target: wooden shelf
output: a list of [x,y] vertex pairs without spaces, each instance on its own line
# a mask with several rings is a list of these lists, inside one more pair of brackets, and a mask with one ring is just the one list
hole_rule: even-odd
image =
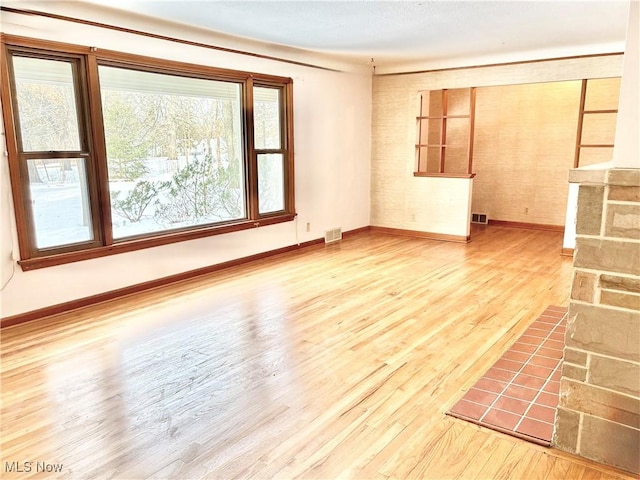
[[[601,149],[611,149],[614,145],[610,143],[599,143],[615,140],[609,133],[614,131],[618,108],[606,108],[614,106],[618,103],[620,78],[616,78],[586,79],[582,81],[582,85],[578,121],[574,162],[574,168],[604,161],[603,154],[594,154]],[[585,149],[583,155],[582,149]]]
[[417,117],[417,141],[416,145],[417,169],[417,176],[450,176],[457,177],[461,175],[471,178],[471,165],[473,153],[474,118],[475,108],[475,87],[467,88],[434,90],[421,92],[420,101],[420,111]]
[[465,147],[465,148],[469,145],[465,144],[416,144],[415,147],[417,148],[421,147],[436,148],[444,148],[451,147],[458,148]]
[[427,177],[450,178],[466,178],[468,179],[473,178],[477,175],[474,173],[457,174],[453,173],[436,173],[418,172],[414,172],[414,177]]
[[602,110],[586,110],[581,113],[586,114],[594,114],[613,113],[618,113],[618,110],[616,109],[604,109]]
[[418,120],[423,120],[433,119],[431,120],[440,119],[448,119],[459,118],[463,119],[466,118],[470,118],[470,115],[448,115],[444,116],[419,116],[415,118]]

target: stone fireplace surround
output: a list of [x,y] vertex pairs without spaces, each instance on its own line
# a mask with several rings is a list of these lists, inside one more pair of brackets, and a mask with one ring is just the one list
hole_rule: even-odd
[[638,474],[640,470],[640,169],[611,168],[604,170],[571,170],[569,182],[579,184],[574,270],[566,334],[560,392],[560,401],[556,416],[553,443],[557,448]]

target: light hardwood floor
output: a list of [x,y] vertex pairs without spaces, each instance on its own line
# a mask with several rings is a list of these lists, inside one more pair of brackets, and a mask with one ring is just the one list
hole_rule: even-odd
[[311,247],[124,299],[2,330],[2,478],[45,478],[38,472],[6,473],[6,462],[36,461],[62,464],[62,472],[46,478],[280,478],[357,478],[574,479],[633,478],[620,472],[552,449],[547,449],[446,416],[445,412],[549,304],[567,305],[572,260],[559,255],[562,238],[560,233],[493,227],[476,233],[467,245],[364,232],[334,245]]

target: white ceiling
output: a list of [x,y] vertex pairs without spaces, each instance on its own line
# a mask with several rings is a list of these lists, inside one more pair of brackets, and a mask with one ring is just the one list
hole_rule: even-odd
[[569,55],[623,50],[628,16],[629,0],[512,1],[363,1],[184,1],[94,0],[104,5],[155,17],[186,23],[225,33],[296,48],[337,55],[354,62],[370,62],[371,58],[379,65],[446,59],[511,55],[517,52],[536,56],[533,52],[565,52]]
[[[386,70],[410,69],[414,65],[440,67],[623,51],[628,17],[629,0],[507,1],[438,1],[434,0],[404,1],[361,0],[357,1],[298,1],[108,0],[84,0],[83,4],[94,3],[126,13],[148,16],[272,44],[276,46],[322,54],[358,65],[370,64],[373,57],[376,67]],[[94,21],[100,21],[100,10],[96,9]],[[41,2],[49,8],[58,2]]]

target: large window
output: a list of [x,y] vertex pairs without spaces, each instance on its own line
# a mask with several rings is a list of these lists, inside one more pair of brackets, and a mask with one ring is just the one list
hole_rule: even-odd
[[26,44],[3,36],[3,80],[11,87],[3,90],[3,105],[23,269],[29,269],[289,220],[295,215],[293,201],[293,176],[291,79],[212,68],[63,45],[41,49],[35,40]]
[[113,236],[117,239],[171,229],[196,226],[246,218],[243,151],[242,146],[241,95],[242,84],[182,77],[100,65],[99,72],[109,183],[109,188]]

